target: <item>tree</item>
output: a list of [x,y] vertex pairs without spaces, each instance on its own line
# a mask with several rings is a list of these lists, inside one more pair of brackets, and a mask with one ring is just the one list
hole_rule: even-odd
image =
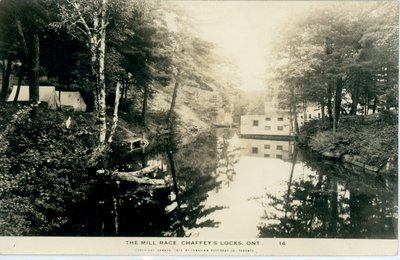
[[[282,54],[282,59],[281,66],[277,68],[276,72],[278,80],[282,83],[279,95],[280,105],[281,108],[288,109],[291,115],[294,120],[295,130],[298,134],[298,121],[297,123],[298,106],[303,104],[303,109],[306,109],[306,102],[317,94],[323,92],[319,89],[325,85],[316,84],[310,85],[311,80],[314,76],[320,63],[320,56],[323,51],[322,46],[313,46],[311,40],[315,33],[312,29],[308,29],[294,36],[290,39],[286,50],[287,54]],[[313,90],[310,86],[316,87]]]
[[123,66],[127,72],[131,74],[135,85],[143,91],[143,95],[141,117],[144,124],[146,123],[146,117],[148,101],[152,94],[154,86],[167,86],[172,79],[171,74],[172,70],[171,65],[171,41],[169,33],[163,17],[162,9],[155,1],[145,2],[140,1],[133,12],[132,17],[129,23],[129,28],[125,40],[119,43],[118,49],[124,58]]
[[9,83],[12,70],[12,63],[16,58],[18,52],[17,35],[15,28],[12,24],[14,20],[7,11],[10,9],[11,2],[4,1],[0,3],[1,7],[0,10],[0,22],[2,29],[0,32],[0,42],[1,40],[0,49],[0,54],[2,62],[2,83],[0,95],[0,101],[2,104],[6,100],[9,88]]
[[72,84],[76,84],[80,86],[81,90],[85,89],[87,79],[90,79],[90,64],[86,63],[89,52],[85,44],[85,42],[78,38],[72,36],[63,28],[59,28],[55,30],[52,28],[47,28],[40,37],[41,46],[40,55],[40,66],[46,74],[48,80],[59,87],[68,89]]
[[213,45],[210,43],[193,36],[184,31],[179,37],[177,45],[174,54],[172,63],[175,70],[173,74],[175,83],[170,108],[167,115],[167,121],[170,120],[174,110],[179,87],[182,86],[197,88],[209,91],[213,91],[215,87],[211,87],[217,81],[211,71],[211,69],[216,62],[212,55],[212,51]]
[[[95,83],[94,93],[99,123],[99,145],[93,155],[93,162],[102,154],[106,147],[107,126],[106,113],[106,90],[105,67],[107,28],[109,26],[111,15],[115,12],[123,15],[120,11],[125,9],[127,15],[133,6],[120,1],[110,1],[106,0],[96,1],[94,0],[90,1],[68,0],[59,3],[60,15],[60,21],[53,23],[53,27],[66,27],[71,35],[78,37],[84,37],[86,43],[88,44],[90,52],[90,61],[93,79]],[[116,117],[119,113],[114,113],[113,128],[115,128],[118,121]],[[107,140],[112,141],[112,134]],[[118,111],[118,107],[114,107],[114,111]]]
[[373,110],[375,110],[377,102],[380,97],[385,104],[389,96],[384,94],[387,92],[393,90],[397,90],[398,86],[398,41],[399,37],[398,30],[398,7],[393,5],[392,3],[386,3],[377,6],[372,10],[368,10],[370,19],[368,27],[359,42],[362,48],[360,52],[359,60],[366,65],[362,67],[370,73],[370,77],[374,82],[373,87],[368,90],[372,90],[372,97],[374,100]]
[[[5,40],[9,46],[15,46],[14,44],[17,40],[19,44],[19,50],[22,55],[20,56],[23,67],[26,70],[28,77],[30,100],[33,101],[39,101],[39,85],[38,78],[39,74],[40,35],[48,20],[47,9],[48,7],[46,2],[36,0],[32,1],[16,1],[6,0],[1,2],[3,14],[2,15],[5,20],[5,30],[9,32],[6,36],[10,34],[10,30],[15,30],[16,34],[11,34],[16,36]],[[3,89],[2,98],[4,98],[7,88],[7,76]],[[10,67],[13,59],[9,59]]]
[[[375,112],[378,101],[378,97],[384,93],[384,86],[388,80],[386,71],[397,71],[397,56],[398,48],[394,42],[398,39],[398,32],[394,29],[398,23],[394,17],[397,12],[392,5],[388,4],[378,8],[374,3],[364,4],[348,4],[339,6],[329,4],[313,11],[312,15],[304,17],[296,23],[283,35],[278,48],[278,57],[281,61],[276,72],[283,85],[280,96],[282,106],[293,111],[297,108],[297,103],[318,102],[323,112],[326,105],[334,136],[340,120],[340,115],[346,111],[342,106],[342,101],[345,91],[351,94],[352,102],[350,109],[350,114],[356,114],[358,103],[363,102],[366,114],[370,106]],[[394,58],[390,59],[390,64],[383,62],[384,57],[389,57],[389,51]],[[381,33],[391,35],[391,37],[383,38]],[[389,76],[394,84],[393,77]],[[373,100],[372,106],[369,104]]]
[[213,92],[216,88],[221,88],[221,77],[218,78],[215,64],[222,63],[214,51],[215,46],[211,43],[201,39],[200,37],[196,36],[195,29],[191,20],[182,10],[173,5],[168,5],[165,12],[168,28],[170,32],[171,45],[170,49],[172,73],[174,82],[174,87],[169,110],[167,116],[167,122],[170,121],[174,112],[176,101],[180,87],[191,87]]

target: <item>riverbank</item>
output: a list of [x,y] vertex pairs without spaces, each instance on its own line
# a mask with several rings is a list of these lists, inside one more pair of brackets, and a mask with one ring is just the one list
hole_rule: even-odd
[[344,162],[362,168],[367,171],[378,173],[383,173],[393,175],[397,175],[398,146],[397,142],[398,130],[398,117],[397,112],[389,111],[384,111],[383,113],[364,116],[342,116],[340,123],[335,136],[333,136],[332,130],[324,123],[320,121],[310,121],[303,126],[300,132],[298,140],[300,145],[307,147],[321,155],[327,158]]
[[174,115],[173,132],[171,133],[171,129],[166,119],[167,116],[165,111],[161,110],[155,110],[153,109],[148,112],[146,118],[146,123],[144,125],[140,116],[133,116],[127,113],[120,113],[118,125],[116,133],[117,139],[126,141],[140,137],[143,137],[149,141],[149,148],[157,146],[161,143],[168,142],[167,139],[171,138],[172,133],[174,137],[174,139],[179,140],[179,145],[183,145],[189,143],[195,139],[199,134],[204,132],[211,127],[211,123],[201,120],[197,114],[187,106],[181,105],[176,106],[176,112]]

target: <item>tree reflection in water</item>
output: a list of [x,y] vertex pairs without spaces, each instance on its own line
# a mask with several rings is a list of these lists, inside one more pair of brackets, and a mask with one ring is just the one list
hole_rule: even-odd
[[217,210],[224,209],[220,206],[207,208],[203,205],[210,191],[215,190],[231,181],[235,173],[233,166],[239,158],[239,153],[229,147],[230,143],[227,139],[232,137],[229,131],[225,133],[223,139],[215,130],[199,134],[194,142],[178,145],[181,139],[172,129],[160,140],[156,147],[150,149],[142,156],[135,155],[134,160],[130,159],[124,167],[130,167],[135,170],[145,167],[150,161],[156,161],[164,166],[147,176],[166,180],[167,186],[156,188],[146,185],[140,185],[123,182],[110,188],[107,192],[107,197],[112,193],[117,200],[117,218],[115,217],[116,209],[113,213],[112,201],[108,201],[101,207],[111,211],[110,215],[106,212],[104,218],[105,234],[117,235],[112,232],[117,221],[120,236],[175,236],[182,237],[191,235],[188,230],[205,227],[215,227],[219,224],[206,216]]
[[217,144],[217,149],[218,163],[217,168],[215,173],[217,178],[221,185],[217,186],[217,191],[221,186],[225,185],[229,186],[230,183],[233,182],[234,177],[236,174],[235,170],[235,166],[240,158],[240,141],[237,135],[235,130],[223,128],[219,128],[221,129],[216,129],[216,136],[218,137]]
[[[238,154],[234,160],[228,141],[218,133],[211,131],[199,135],[196,141],[185,145],[178,151],[167,153],[172,176],[174,180],[174,192],[176,196],[176,209],[172,213],[171,219],[173,228],[165,234],[169,236],[190,236],[189,230],[197,228],[212,227],[216,227],[219,223],[207,218],[207,216],[217,210],[223,209],[225,207],[217,206],[206,208],[204,205],[210,191],[216,190],[222,185],[230,181],[235,173],[233,166],[238,159]],[[168,151],[174,151],[169,147]],[[231,137],[226,133],[227,138]]]
[[[292,173],[288,184],[288,188],[281,197],[269,194],[257,199],[265,208],[265,214],[263,218],[263,223],[259,225],[259,237],[321,238],[397,238],[397,178],[377,176],[368,173],[346,168],[334,162],[320,159],[309,153],[303,151],[302,155],[305,166],[313,170],[315,174],[292,180]],[[301,165],[292,165],[295,167]]]

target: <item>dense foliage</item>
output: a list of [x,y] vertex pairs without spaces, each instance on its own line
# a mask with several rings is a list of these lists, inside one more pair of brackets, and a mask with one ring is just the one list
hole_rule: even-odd
[[[95,175],[97,170],[109,172],[121,170],[136,170],[146,166],[146,162],[137,163],[141,156],[128,154],[124,141],[127,132],[129,136],[136,135],[139,131],[150,136],[165,126],[166,118],[175,118],[174,108],[179,88],[196,88],[202,91],[214,91],[216,83],[212,68],[216,61],[211,54],[212,45],[198,37],[183,12],[169,3],[155,0],[151,1],[136,0],[126,1],[37,0],[27,1],[0,0],[0,56],[2,69],[0,103],[4,104],[12,85],[29,85],[29,102],[38,102],[39,85],[54,85],[57,90],[77,90],[81,92],[92,114],[52,111],[32,103],[25,107],[5,104],[1,109],[1,189],[0,233],[10,235],[65,234],[75,229],[75,234],[118,234],[118,229],[114,222],[115,201],[119,199],[123,211],[128,204],[131,216],[133,211],[150,210],[154,205],[163,217],[169,186],[162,189],[158,201],[150,199],[155,193],[145,185],[123,183],[121,191],[115,186],[117,181],[108,176]],[[157,88],[168,86],[175,82],[169,113],[157,111],[157,118],[150,118],[148,126],[139,125],[138,121],[146,122],[148,102]],[[120,95],[127,127],[117,131]],[[127,229],[133,234],[140,235],[147,227],[137,223]],[[87,209],[91,209],[103,216],[94,221]],[[137,103],[141,103],[141,113],[137,113]],[[148,207],[138,207],[152,201]],[[72,124],[66,127],[70,116]],[[130,226],[121,219],[122,225]]]
[[345,154],[361,156],[363,163],[377,167],[381,169],[386,165],[390,166],[390,172],[395,175],[397,171],[398,145],[397,135],[398,133],[398,121],[397,112],[391,111],[384,111],[378,114],[363,116],[347,116],[342,118],[341,124],[335,137],[332,136],[328,126],[325,122],[314,120],[306,123],[302,128],[299,137],[300,144],[307,146],[321,154],[332,154],[339,158]]
[[29,106],[19,108],[9,107],[3,107],[0,112],[1,140],[1,152],[0,179],[1,183],[0,208],[0,233],[6,235],[30,235],[47,234],[54,229],[58,228],[67,222],[69,216],[74,213],[69,210],[71,206],[84,200],[89,189],[90,183],[93,176],[85,165],[96,142],[96,133],[94,119],[91,115],[77,114],[71,114],[72,124],[68,129],[65,124],[68,115],[58,112],[50,111],[45,108],[33,108]]
[[275,53],[271,59],[275,61],[276,67],[276,83],[279,93],[280,106],[296,114],[300,112],[311,104],[318,105],[322,111],[322,117],[329,116],[331,126],[337,127],[341,114],[366,114],[397,106],[396,95],[398,84],[398,6],[394,3],[349,3],[336,4],[328,3],[322,4],[295,22],[287,26],[277,41]]

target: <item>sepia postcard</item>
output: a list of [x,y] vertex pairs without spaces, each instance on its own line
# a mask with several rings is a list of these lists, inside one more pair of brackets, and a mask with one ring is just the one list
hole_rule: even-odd
[[398,252],[398,129],[399,3],[395,1],[324,1],[60,0],[0,0],[0,255],[214,256],[396,256]]

